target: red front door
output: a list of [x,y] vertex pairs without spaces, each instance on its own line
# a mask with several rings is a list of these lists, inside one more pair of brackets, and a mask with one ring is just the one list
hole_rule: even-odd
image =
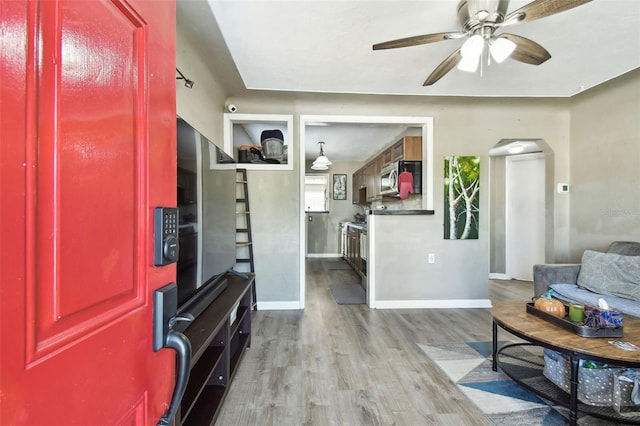
[[0,305],[1,314],[0,425],[48,425],[155,424],[168,407],[174,382],[174,352],[168,349],[152,351],[152,291],[175,280],[175,266],[153,267],[153,207],[175,205],[175,5],[173,0],[1,0],[0,116],[1,254]]

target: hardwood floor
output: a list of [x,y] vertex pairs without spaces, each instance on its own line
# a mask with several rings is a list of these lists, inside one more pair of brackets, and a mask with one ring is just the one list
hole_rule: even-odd
[[[234,379],[216,425],[490,425],[485,417],[416,345],[423,344],[491,340],[491,315],[489,309],[444,309],[370,310],[366,305],[336,305],[329,289],[330,284],[337,282],[357,282],[357,276],[351,271],[326,269],[326,260],[310,258],[307,262],[306,310],[302,311],[259,311],[254,313],[252,345],[247,351]],[[494,303],[504,300],[529,300],[532,295],[532,283],[517,281],[490,281],[490,297]]]

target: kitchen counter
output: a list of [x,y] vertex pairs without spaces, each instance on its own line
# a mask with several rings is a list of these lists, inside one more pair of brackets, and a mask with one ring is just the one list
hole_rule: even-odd
[[396,210],[380,209],[370,210],[369,214],[374,215],[434,215],[436,211],[432,210]]

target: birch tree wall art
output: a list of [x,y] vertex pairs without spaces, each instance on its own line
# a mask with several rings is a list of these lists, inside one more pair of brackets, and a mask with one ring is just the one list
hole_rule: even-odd
[[444,170],[444,185],[445,215],[444,238],[453,240],[464,239],[478,239],[479,216],[480,158],[476,156],[446,156]]

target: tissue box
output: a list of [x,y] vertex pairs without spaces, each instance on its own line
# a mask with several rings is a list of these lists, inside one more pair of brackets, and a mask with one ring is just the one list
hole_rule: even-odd
[[609,309],[605,310],[595,306],[585,305],[585,315],[584,322],[585,326],[594,328],[623,327],[623,317],[622,313],[613,309]]

